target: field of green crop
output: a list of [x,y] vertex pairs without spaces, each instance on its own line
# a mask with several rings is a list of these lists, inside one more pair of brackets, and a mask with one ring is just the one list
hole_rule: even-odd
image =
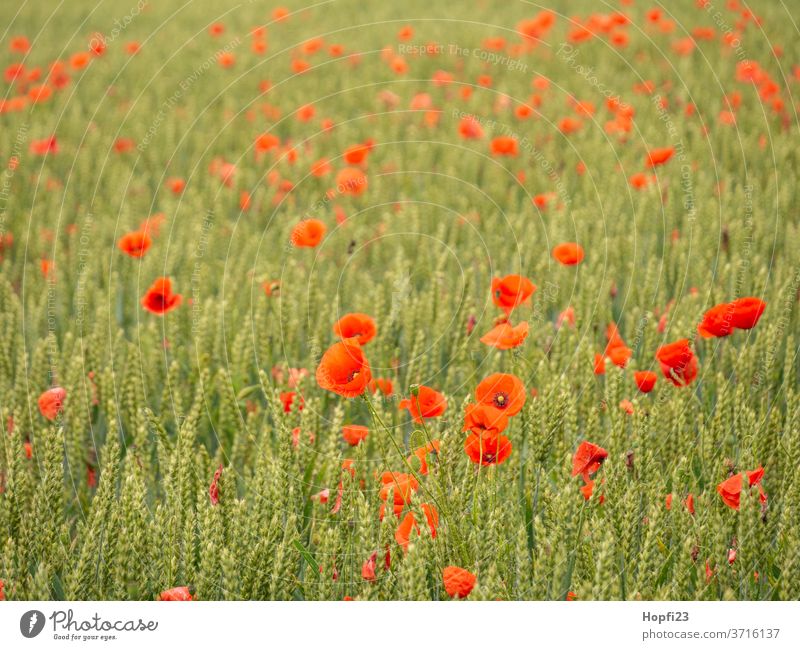
[[800,41],[792,3],[733,0],[502,2],[498,0],[430,1],[214,2],[206,0],[68,2],[3,0],[0,17],[0,599],[515,600],[793,600],[800,596],[800,314],[799,123]]

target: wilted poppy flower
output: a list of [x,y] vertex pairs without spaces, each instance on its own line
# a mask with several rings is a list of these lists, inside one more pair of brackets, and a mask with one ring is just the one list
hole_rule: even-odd
[[376,569],[377,551],[374,551],[370,556],[362,565],[362,570],[361,574],[363,579],[369,581],[374,581],[376,578]]
[[407,460],[411,464],[411,460],[415,457],[419,460],[420,466],[418,473],[423,476],[428,475],[427,456],[430,454],[438,454],[440,447],[440,440],[433,440],[425,445],[414,450]]
[[517,326],[513,326],[507,321],[497,325],[483,336],[480,341],[485,344],[500,350],[507,350],[517,347],[523,343],[528,334],[529,327],[526,321],[520,322]]
[[322,241],[327,229],[324,223],[317,219],[307,219],[299,222],[293,229],[291,235],[291,243],[296,247],[315,247]]
[[[404,517],[398,526],[395,532],[395,539],[402,548],[404,552],[407,552],[412,532],[416,532],[417,536],[421,534],[414,515],[412,512],[408,512]],[[434,507],[428,504],[420,504],[426,518],[432,538],[436,538],[436,530],[439,521],[438,512]]]
[[372,377],[369,363],[356,339],[347,339],[331,346],[323,355],[316,371],[316,380],[320,387],[346,397],[355,397],[362,394],[366,389]]
[[[387,502],[390,496],[392,497],[393,512],[398,518],[402,513],[403,508],[410,503],[412,494],[419,488],[419,484],[416,478],[411,474],[396,472],[384,472],[381,476],[381,482],[382,486],[378,495],[382,501]],[[379,516],[383,521],[385,510],[385,503],[381,505]]]
[[218,484],[223,470],[223,466],[219,465],[213,476],[212,481],[209,487],[209,495],[210,501],[212,506],[216,506],[219,502],[219,486]]
[[472,462],[483,466],[487,466],[504,463],[510,456],[512,451],[512,443],[507,437],[500,434],[487,432],[478,434],[473,433],[466,437],[464,448],[467,455]]
[[63,404],[66,397],[66,390],[62,387],[57,386],[44,391],[40,396],[38,400],[38,406],[41,414],[50,421],[55,420],[58,415],[63,409]]
[[653,167],[664,164],[671,159],[675,152],[674,147],[666,147],[664,148],[658,148],[648,151],[646,158],[646,165],[649,167]]
[[588,477],[597,471],[608,456],[608,452],[604,449],[593,443],[586,441],[582,441],[578,447],[573,457],[573,461],[572,476],[582,475],[587,483]]
[[757,324],[763,312],[766,307],[766,303],[759,299],[754,297],[746,297],[732,301],[730,305],[733,311],[732,323],[735,328],[742,329],[751,329]]
[[369,430],[366,426],[360,425],[345,425],[342,430],[342,434],[345,441],[351,446],[356,446],[366,439],[369,432]]
[[191,601],[196,600],[193,587],[187,586],[182,586],[178,587],[174,587],[168,590],[162,591],[156,599],[160,601]]
[[443,581],[445,590],[451,598],[455,598],[464,599],[470,594],[474,587],[476,582],[476,576],[470,572],[460,567],[451,565],[443,569]]
[[522,304],[528,303],[532,294],[536,290],[536,286],[528,279],[519,275],[508,275],[502,278],[493,278],[491,285],[492,298],[495,305],[502,308],[508,316],[513,309]]
[[655,372],[649,371],[636,371],[634,374],[634,380],[639,390],[644,393],[649,393],[653,388],[657,380],[657,376]]
[[684,386],[689,384],[696,378],[698,371],[697,360],[689,345],[688,339],[681,339],[676,342],[661,346],[657,350],[656,357],[660,364],[663,376],[677,386]]
[[466,406],[463,431],[468,431],[479,435],[484,433],[496,435],[504,431],[508,424],[508,417],[504,412],[491,405],[483,403],[477,404],[470,404]]
[[722,482],[717,486],[717,491],[726,505],[734,510],[738,510],[740,506],[740,497],[744,481],[747,481],[748,487],[759,486],[759,498],[762,503],[766,502],[766,495],[760,484],[764,474],[764,469],[761,467],[755,470],[741,473],[734,475]]
[[475,395],[478,402],[492,406],[503,411],[505,415],[510,417],[516,415],[522,408],[526,400],[525,390],[521,380],[513,374],[495,373],[482,380],[477,386]]
[[584,249],[577,243],[568,242],[557,245],[552,252],[552,257],[565,266],[578,265],[584,258]]
[[139,258],[143,257],[150,247],[152,243],[150,236],[145,232],[140,230],[128,233],[118,240],[118,247],[127,255],[134,258]]
[[361,345],[364,345],[374,338],[377,330],[374,320],[366,314],[360,313],[351,313],[345,315],[336,322],[333,327],[333,331],[335,335],[343,339],[352,338],[356,338]]
[[171,280],[166,277],[160,277],[155,280],[144,296],[141,301],[142,306],[147,310],[155,314],[161,315],[181,304],[182,299],[182,295],[172,293],[172,289]]

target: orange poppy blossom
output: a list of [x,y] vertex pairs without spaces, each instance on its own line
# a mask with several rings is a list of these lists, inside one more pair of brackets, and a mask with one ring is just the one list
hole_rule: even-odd
[[297,404],[296,409],[298,412],[303,410],[304,406],[304,401],[303,397],[295,392],[287,392],[289,391],[279,393],[279,398],[282,403],[284,412],[289,414],[292,410],[297,397]]
[[[418,537],[421,533],[415,517],[412,512],[407,512],[397,527],[395,533],[395,540],[401,547],[406,554],[410,541],[411,533],[415,531]],[[438,512],[435,507],[426,503],[420,505],[427,521],[430,532],[432,538],[435,539],[437,535],[437,529],[439,522],[439,517]]]
[[513,327],[509,321],[503,321],[496,325],[479,340],[483,343],[501,350],[508,350],[520,346],[524,341],[528,335],[529,327],[527,321],[523,321]]
[[41,414],[50,421],[55,420],[59,414],[63,411],[63,404],[66,398],[66,391],[63,387],[55,386],[43,392],[38,399],[38,406]]
[[351,446],[356,446],[368,437],[369,430],[366,426],[360,425],[351,425],[353,424],[343,426],[342,434],[345,441]]
[[441,416],[445,411],[447,407],[447,402],[445,396],[441,393],[427,386],[420,385],[415,396],[413,389],[411,398],[402,400],[399,404],[399,410],[408,409],[415,422],[420,423],[425,419],[435,418]]
[[675,150],[673,147],[666,147],[662,148],[656,148],[648,151],[646,155],[646,167],[653,167],[665,164],[667,162],[673,157]]
[[758,469],[733,475],[719,484],[716,488],[726,506],[738,511],[740,507],[740,497],[744,482],[747,481],[749,488],[758,485],[759,491],[759,498],[762,504],[766,502],[767,496],[760,484],[765,472],[762,466]]
[[[693,515],[695,514],[694,495],[690,493],[683,502],[689,513]],[[668,494],[665,499],[665,506],[667,510],[671,510],[673,499],[673,494]]]
[[649,393],[654,387],[657,381],[657,376],[655,372],[649,371],[636,371],[634,374],[634,380],[639,390],[643,393]]
[[393,393],[393,382],[387,378],[375,378],[370,382],[369,387],[370,392],[374,394],[375,392],[380,391],[385,396],[391,396]]
[[503,432],[506,428],[508,424],[508,416],[502,411],[489,404],[481,403],[476,404],[470,404],[466,405],[463,431],[469,431],[475,434],[497,435]]
[[581,442],[573,456],[572,477],[581,475],[586,483],[588,483],[590,475],[598,471],[602,464],[608,456],[608,452],[601,447],[588,441]]
[[606,334],[608,342],[603,356],[609,358],[613,363],[619,367],[624,368],[632,355],[632,350],[627,346],[622,338],[616,325],[612,323],[607,327]]
[[733,312],[730,303],[723,303],[713,307],[705,312],[702,321],[698,324],[697,329],[698,333],[704,338],[718,337],[717,338],[725,337],[733,333],[734,329],[732,324]]
[[479,403],[489,405],[503,412],[506,416],[510,417],[519,413],[526,401],[525,389],[521,380],[513,374],[499,373],[494,373],[480,382],[476,388],[475,397]]
[[430,454],[438,455],[440,448],[440,440],[433,440],[422,447],[420,447],[414,450],[411,455],[406,459],[409,464],[416,457],[420,464],[419,475],[424,476],[428,474],[427,457]]
[[159,277],[153,283],[147,291],[141,301],[143,308],[150,312],[158,315],[162,315],[180,305],[182,300],[182,294],[173,294],[171,280],[167,277]]
[[333,327],[333,333],[337,336],[343,339],[356,338],[360,345],[364,345],[373,339],[377,331],[376,325],[373,319],[366,314],[360,313],[351,313],[345,315],[336,322]]
[[510,136],[499,136],[490,141],[490,150],[493,156],[517,156],[519,151],[518,147],[518,143],[516,139]]
[[660,346],[656,353],[656,359],[659,361],[663,376],[676,386],[685,386],[691,383],[697,377],[698,369],[697,359],[689,345],[689,340],[684,338],[672,343]]
[[443,569],[442,577],[445,590],[450,597],[461,599],[467,598],[473,589],[476,583],[476,576],[470,572],[460,567],[451,565]]
[[355,397],[364,393],[372,377],[369,363],[356,339],[346,339],[333,345],[324,353],[316,370],[315,376],[319,387],[349,398]]
[[495,305],[502,308],[508,316],[513,309],[522,304],[526,304],[530,302],[530,298],[537,288],[529,279],[519,275],[508,275],[502,278],[493,278],[491,285],[492,298]]
[[326,224],[318,219],[305,219],[296,224],[292,231],[290,239],[293,246],[298,247],[305,247],[312,248],[318,246],[322,240],[327,230]]
[[471,462],[484,466],[497,465],[501,464],[509,458],[512,452],[512,444],[507,436],[487,430],[480,433],[471,433],[466,439],[464,443],[464,449]]
[[187,586],[179,586],[163,591],[157,596],[156,600],[161,601],[176,601],[180,602],[185,601],[192,601],[196,600],[193,587]]
[[752,329],[758,322],[766,307],[766,303],[755,297],[745,297],[733,301],[730,304],[733,310],[733,316],[732,323],[735,328],[740,329]]
[[717,337],[721,338],[730,335],[734,329],[752,329],[758,322],[766,307],[766,303],[756,297],[745,297],[726,303],[719,304],[706,311],[697,329],[698,333],[705,338]]
[[144,231],[140,230],[125,234],[118,242],[118,246],[121,251],[127,255],[134,258],[139,258],[143,257],[150,247],[152,243],[151,237]]
[[366,191],[368,184],[367,176],[364,172],[357,168],[347,167],[338,172],[336,178],[336,189],[339,194],[347,194],[357,196]]
[[579,264],[584,258],[584,250],[579,244],[572,242],[568,242],[557,245],[553,248],[552,253],[553,258],[560,263],[567,266],[571,266]]

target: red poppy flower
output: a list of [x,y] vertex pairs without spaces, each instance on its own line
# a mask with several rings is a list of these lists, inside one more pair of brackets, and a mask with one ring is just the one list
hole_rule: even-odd
[[527,304],[537,287],[528,279],[519,275],[508,275],[502,278],[493,278],[491,285],[492,297],[494,304],[503,309],[508,316],[513,309],[522,304]]
[[675,152],[674,147],[666,147],[664,148],[658,148],[648,151],[646,158],[646,167],[653,167],[664,164],[671,159]]
[[178,587],[174,587],[168,590],[161,592],[157,599],[159,601],[191,601],[196,600],[193,588],[188,586],[182,586]]
[[508,424],[508,417],[504,412],[491,405],[483,403],[477,404],[470,404],[466,407],[463,431],[469,431],[476,435],[485,434],[483,433],[497,435],[503,432],[506,428]]
[[423,418],[433,418],[441,416],[445,412],[447,405],[446,397],[441,393],[433,389],[426,386],[419,386],[417,395],[413,395],[408,399],[402,400],[399,405],[399,410],[408,409],[414,420],[419,423],[423,422]]
[[586,441],[582,441],[578,447],[573,457],[573,461],[572,476],[582,475],[588,483],[588,476],[596,472],[608,456],[608,452],[604,449],[593,443]]
[[513,374],[496,373],[487,377],[478,384],[475,395],[478,402],[492,406],[502,411],[507,416],[511,417],[520,412],[526,400],[525,388],[521,380]]
[[118,248],[127,255],[134,258],[139,258],[143,257],[150,247],[152,243],[150,236],[145,232],[140,230],[128,233],[118,240]]
[[733,311],[733,315],[732,322],[733,326],[739,329],[751,329],[757,324],[763,312],[766,307],[766,303],[759,299],[754,297],[746,297],[732,301],[730,305]]
[[316,247],[322,241],[327,229],[324,223],[317,219],[307,219],[299,222],[293,229],[291,235],[291,243],[296,247]]
[[161,315],[181,304],[182,299],[182,295],[172,293],[172,289],[171,280],[166,277],[161,277],[156,279],[147,291],[141,301],[142,306],[147,310],[155,314]]
[[508,438],[500,434],[488,433],[473,433],[466,437],[464,448],[467,455],[472,462],[484,466],[488,466],[497,464],[501,464],[509,458],[512,452],[512,443]]
[[320,387],[346,397],[355,397],[362,394],[366,389],[372,377],[369,363],[357,341],[353,339],[348,339],[332,345],[323,355],[316,371],[316,380]]
[[698,333],[704,338],[719,337],[724,337],[730,335],[734,329],[732,322],[733,318],[733,310],[730,303],[723,303],[713,307],[706,311],[701,322],[697,328]]
[[361,345],[364,345],[373,339],[376,334],[377,330],[374,320],[368,315],[361,313],[351,313],[345,315],[336,322],[333,327],[333,331],[335,335],[343,339],[352,338],[356,338]]
[[458,128],[459,134],[463,139],[479,139],[483,137],[484,133],[482,128],[477,118],[473,116],[465,116],[460,120]]
[[517,326],[513,326],[507,321],[497,325],[483,336],[480,341],[485,344],[500,350],[507,350],[517,347],[523,343],[528,334],[529,327],[526,321],[520,322]]
[[342,434],[345,441],[351,446],[356,446],[366,439],[369,432],[369,430],[366,426],[360,425],[345,425],[342,430]]
[[767,497],[763,489],[760,484],[764,474],[763,466],[755,470],[737,474],[728,478],[717,486],[717,491],[726,505],[735,510],[739,510],[741,493],[744,481],[747,481],[748,487],[759,486],[759,498],[762,503],[766,502]]
[[559,262],[564,265],[570,266],[579,264],[584,258],[584,249],[577,243],[568,242],[557,245],[552,252],[553,257]]
[[677,386],[685,386],[691,383],[697,377],[698,369],[697,360],[689,345],[688,339],[681,339],[676,342],[661,346],[657,350],[656,357],[660,364],[663,376]]
[[38,406],[41,414],[50,421],[55,420],[58,414],[62,412],[64,400],[66,399],[66,389],[57,386],[44,391],[40,396],[38,400]]
[[337,191],[342,194],[359,195],[363,193],[367,188],[368,183],[366,174],[357,168],[348,167],[339,171],[336,177],[336,181]]
[[490,148],[491,153],[496,156],[518,156],[518,143],[516,139],[510,136],[498,136],[491,141]]
[[279,398],[282,403],[284,412],[289,413],[292,411],[296,400],[297,404],[296,411],[302,411],[304,407],[304,398],[295,392],[280,392]]
[[451,565],[443,569],[443,581],[445,590],[451,598],[465,599],[471,592],[476,584],[476,576],[470,572],[460,567]]
[[370,392],[374,394],[378,389],[385,396],[391,396],[393,393],[393,382],[387,378],[375,378],[370,382],[369,387]]
[[657,380],[657,376],[655,372],[649,371],[638,371],[634,373],[634,380],[639,390],[644,393],[649,393],[653,388]]

